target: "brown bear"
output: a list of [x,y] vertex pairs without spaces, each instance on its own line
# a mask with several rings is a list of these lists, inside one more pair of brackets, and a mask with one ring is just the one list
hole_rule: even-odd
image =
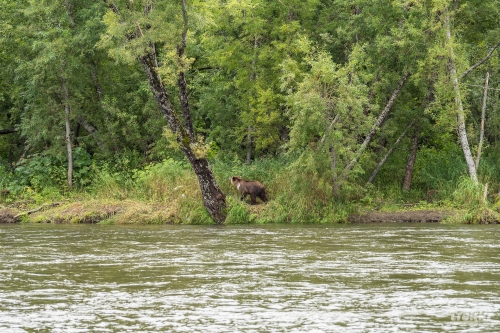
[[268,200],[265,193],[265,188],[260,182],[251,180],[245,180],[241,178],[243,177],[237,176],[232,176],[230,179],[232,185],[237,188],[240,193],[240,199],[243,200],[249,193],[251,200],[251,205],[256,204],[256,198],[259,197],[263,202],[267,202]]

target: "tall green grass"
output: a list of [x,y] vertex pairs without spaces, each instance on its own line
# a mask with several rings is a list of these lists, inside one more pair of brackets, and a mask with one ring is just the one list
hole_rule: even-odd
[[[280,156],[257,159],[250,164],[243,163],[240,159],[224,156],[216,156],[211,161],[211,166],[222,190],[227,196],[227,224],[270,223],[321,223],[346,222],[350,215],[366,210],[383,209],[394,203],[419,203],[439,205],[467,211],[453,222],[466,223],[489,223],[498,220],[496,210],[485,193],[485,186],[472,184],[465,175],[460,163],[443,163],[446,159],[460,157],[455,150],[441,157],[428,151],[423,153],[416,168],[414,182],[410,194],[401,190],[402,177],[381,172],[376,183],[365,188],[361,175],[354,181],[344,183],[339,198],[333,195],[331,171],[326,163],[323,168],[311,155],[304,154],[300,155],[286,154]],[[10,201],[30,199],[35,202],[54,201],[65,199],[79,200],[83,197],[89,200],[99,201],[114,200],[141,202],[152,207],[166,207],[170,221],[176,223],[199,224],[213,224],[203,204],[197,179],[188,162],[168,158],[162,161],[141,166],[137,163],[104,163],[100,165],[87,163],[81,169],[85,185],[69,191],[61,183],[60,178],[54,177],[41,182],[41,176],[36,174],[36,168],[41,167],[44,175],[51,175],[57,171],[64,175],[59,164],[53,165],[39,161],[31,162],[21,173],[12,174],[5,167],[0,169],[0,187],[12,190],[11,196],[3,201]],[[230,177],[236,175],[259,181],[265,185],[269,202],[265,204],[249,205],[248,200],[240,201],[238,192],[230,183]],[[490,188],[498,187],[498,180],[495,176],[496,165],[485,156],[482,162],[482,182],[490,182]],[[141,203],[137,210],[152,215]]]

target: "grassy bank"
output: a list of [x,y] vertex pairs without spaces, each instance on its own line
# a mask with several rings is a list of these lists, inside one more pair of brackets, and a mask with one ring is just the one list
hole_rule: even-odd
[[[395,184],[360,186],[353,182],[345,185],[338,199],[333,196],[331,186],[325,177],[303,169],[293,160],[283,157],[258,160],[249,166],[234,160],[218,160],[212,162],[213,170],[222,189],[227,196],[228,207],[226,224],[273,223],[343,223],[355,221],[357,217],[366,216],[371,212],[406,212],[431,211],[450,212],[441,216],[448,223],[495,223],[499,218],[494,196],[488,196],[488,190],[482,185],[476,186],[466,179],[461,179],[454,184],[450,183],[438,190],[425,191],[418,188],[409,193],[402,192]],[[2,195],[0,206],[0,218],[7,222],[48,223],[155,224],[213,224],[203,205],[197,180],[188,164],[170,158],[159,163],[149,164],[144,167],[118,171],[106,166],[89,165],[85,185],[69,191],[55,181],[51,184],[42,184],[40,179],[47,179],[41,174],[34,175],[29,184],[22,185],[18,179],[9,179],[10,183],[4,181],[3,188],[10,186],[10,193]],[[270,201],[266,204],[251,205],[239,200],[237,192],[231,185],[229,179],[232,175],[240,175],[247,179],[256,179],[265,184]]]

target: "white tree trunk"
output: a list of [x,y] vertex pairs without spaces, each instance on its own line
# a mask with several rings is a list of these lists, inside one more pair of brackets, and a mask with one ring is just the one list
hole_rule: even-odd
[[65,139],[67,148],[68,162],[67,174],[68,184],[69,189],[72,189],[73,169],[72,147],[71,140],[70,114],[71,113],[70,98],[67,87],[66,82],[64,78],[61,79],[64,97],[65,113],[65,130],[66,128]]
[[446,13],[444,19],[444,25],[449,56],[449,62],[450,74],[455,94],[456,113],[458,124],[458,133],[461,145],[468,168],[469,174],[474,183],[477,184],[478,182],[476,167],[470,148],[467,137],[465,121],[465,116],[461,98],[460,88],[456,69],[454,52],[451,35],[450,22],[449,13]]
[[73,168],[72,147],[71,140],[70,117],[70,109],[69,105],[65,105],[65,114],[66,132],[66,136],[65,136],[67,148],[68,160],[68,169],[67,174],[68,182],[68,186],[71,190],[72,186],[73,170]]

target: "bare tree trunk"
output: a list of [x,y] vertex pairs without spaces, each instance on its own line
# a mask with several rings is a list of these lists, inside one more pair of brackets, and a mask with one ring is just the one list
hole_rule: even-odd
[[[104,97],[101,84],[99,80],[97,64],[92,60],[90,61],[91,69],[91,74],[94,84],[95,91],[96,91],[99,103],[99,111],[104,111]],[[92,136],[96,142],[99,148],[103,151],[105,146],[99,134],[99,130],[93,125],[80,116],[77,120]],[[114,151],[118,151],[117,141],[114,133],[111,129],[110,124],[111,123],[109,113],[105,111],[104,115],[105,119],[105,125],[108,130]]]
[[[210,168],[208,161],[205,157],[197,157],[191,149],[191,145],[197,142],[192,142],[190,136],[186,130],[184,125],[180,123],[178,115],[170,101],[170,97],[162,82],[154,65],[156,56],[151,53],[138,58],[148,79],[150,88],[155,99],[171,131],[176,134],[181,149],[189,161],[193,168],[198,180],[202,194],[204,205],[214,221],[218,223],[223,223],[225,219],[226,215],[224,211],[226,207],[225,195],[220,189]],[[184,118],[184,123],[188,118]]]
[[[410,192],[413,177],[414,165],[417,157],[419,136],[420,130],[417,125],[414,131],[410,153],[407,159],[406,171],[403,183],[403,191]],[[434,75],[430,82],[427,95],[424,101],[423,107],[424,112],[429,105],[434,99],[434,85],[435,75]]]
[[70,109],[69,105],[65,105],[65,116],[66,132],[66,136],[65,136],[67,148],[68,162],[68,168],[67,173],[68,185],[69,189],[71,189],[73,184],[73,166],[72,147],[71,140],[70,119]]
[[472,156],[467,136],[465,122],[465,116],[461,98],[460,88],[455,63],[455,57],[452,43],[449,12],[447,12],[444,19],[444,26],[446,35],[446,39],[449,55],[449,66],[451,79],[455,94],[455,101],[457,110],[456,112],[458,124],[458,133],[461,145],[468,168],[469,174],[474,183],[478,183],[477,173],[475,163]]
[[78,142],[78,135],[79,137],[81,127],[82,127],[80,123],[78,121],[74,123],[73,138],[73,143],[72,141],[73,146],[77,146]]
[[486,108],[487,96],[489,77],[489,73],[487,72],[486,74],[484,90],[483,95],[483,102],[482,107],[481,124],[480,137],[479,141],[477,154],[476,159],[476,164],[475,162],[476,169],[478,169],[480,160],[483,143],[484,138],[485,116]]
[[80,126],[81,125],[87,132],[93,136],[99,148],[102,150],[104,149],[103,145],[101,141],[98,136],[98,129],[93,125],[89,122],[85,120],[82,116],[78,116],[77,115],[76,120]]
[[102,103],[103,99],[103,94],[101,85],[98,77],[97,68],[97,64],[92,60],[90,61],[91,67],[91,75],[94,82],[95,89],[98,96],[99,103]]
[[[257,57],[258,39],[257,35],[254,35],[254,44],[252,65],[251,66],[252,70],[250,74],[250,78],[249,78],[251,82],[256,80],[256,67]],[[253,151],[252,140],[252,129],[251,125],[248,125],[247,140],[247,144],[246,163],[249,164],[251,163],[252,155]]]
[[412,145],[411,151],[407,161],[406,170],[403,185],[403,190],[407,192],[409,192],[411,188],[414,166],[416,160],[418,149],[419,132],[420,131],[416,130],[413,136]]
[[377,165],[369,179],[368,178],[367,184],[371,183],[374,179],[380,170],[383,165],[384,165],[388,158],[393,152],[400,142],[405,136],[408,130],[414,125],[415,121],[414,119],[405,129],[401,135],[399,136],[394,144],[391,148]]
[[[149,53],[138,58],[148,79],[151,91],[171,131],[176,134],[179,143],[182,151],[189,161],[198,179],[203,199],[204,205],[212,218],[217,223],[223,223],[226,217],[225,209],[226,207],[225,195],[220,189],[216,181],[207,159],[203,156],[196,156],[190,145],[197,144],[192,125],[192,120],[188,102],[188,96],[186,83],[183,68],[179,74],[178,83],[183,119],[182,123],[171,101],[169,95],[158,74],[156,55],[151,48]],[[183,39],[178,47],[178,57],[182,58],[184,54],[184,50],[186,43],[185,37],[187,32],[187,18],[185,1],[181,0],[185,29],[183,33]]]
[[365,150],[376,132],[380,127],[385,120],[390,110],[396,99],[400,93],[406,81],[410,75],[408,71],[400,81],[396,89],[389,100],[376,122],[360,147],[357,152],[355,158],[351,160],[344,170],[342,175],[342,179],[345,180],[348,174],[359,160],[362,154]]
[[251,163],[252,153],[252,133],[251,135],[252,127],[250,126],[248,126],[247,139],[247,150],[246,159],[246,163],[249,164]]
[[11,139],[9,152],[8,161],[9,165],[11,169],[11,171],[14,171],[14,156],[15,142],[16,140],[12,137]]
[[71,189],[73,184],[73,167],[72,146],[71,137],[70,116],[71,112],[70,99],[65,79],[61,79],[62,81],[62,87],[64,95],[65,113],[65,131],[66,129],[65,138],[67,150],[68,162],[67,172],[68,188]]

